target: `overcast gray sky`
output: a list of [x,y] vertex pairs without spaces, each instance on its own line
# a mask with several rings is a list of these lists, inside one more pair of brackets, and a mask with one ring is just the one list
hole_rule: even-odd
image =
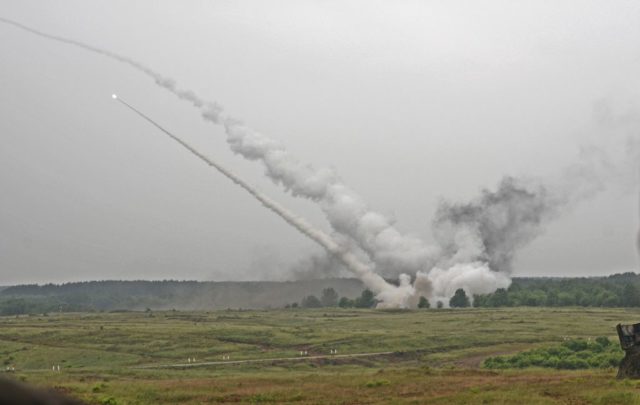
[[[330,166],[373,207],[397,220],[397,228],[430,241],[430,221],[440,198],[465,202],[506,175],[551,177],[576,160],[580,145],[617,143],[615,136],[637,134],[640,123],[640,4],[636,1],[364,1],[60,1],[3,0],[0,15],[48,33],[72,38],[134,58],[211,100],[219,101],[229,113],[286,145],[300,159],[319,167]],[[318,208],[312,203],[291,198],[263,177],[261,166],[230,153],[221,128],[203,122],[198,113],[131,68],[104,57],[41,38],[0,23],[0,284],[106,279],[166,278],[211,280],[286,279],[292,264],[321,250],[253,200],[246,192],[193,158],[109,97],[115,92],[268,194],[324,229],[330,229]],[[638,225],[638,179],[628,172],[607,180],[607,190],[558,219],[517,257],[515,275],[597,275],[638,269],[634,240]],[[607,126],[599,116],[603,106],[624,124]]]

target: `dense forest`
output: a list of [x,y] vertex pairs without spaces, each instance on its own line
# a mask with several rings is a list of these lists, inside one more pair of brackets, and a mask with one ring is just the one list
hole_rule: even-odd
[[[179,309],[199,310],[233,308],[290,308],[301,307],[312,308],[332,306],[365,308],[375,306],[375,296],[356,279],[325,279],[288,282],[209,282],[165,280],[161,281],[99,281],[37,285],[20,285],[0,288],[0,315],[12,315],[57,312],[133,310],[151,309],[156,310]],[[511,286],[507,289],[500,289],[491,294],[468,297],[460,288],[448,303],[431,303],[423,296],[420,301],[419,308],[465,307],[564,306],[604,307],[640,307],[640,276],[632,272],[602,277],[576,278],[514,278]]]
[[508,289],[499,289],[491,294],[473,296],[473,306],[480,307],[546,306],[550,307],[565,306],[604,307],[640,307],[640,275],[630,272],[603,277],[575,278],[516,278]]
[[11,286],[0,290],[0,315],[34,314],[38,313],[59,312],[134,310],[144,310],[148,308],[155,310],[207,310],[232,308],[236,309],[281,308],[289,303],[302,301],[305,297],[319,293],[325,289],[332,288],[341,296],[358,297],[364,288],[359,280],[351,279],[323,279],[288,282],[209,282],[165,280],[161,281],[97,281],[56,284]]

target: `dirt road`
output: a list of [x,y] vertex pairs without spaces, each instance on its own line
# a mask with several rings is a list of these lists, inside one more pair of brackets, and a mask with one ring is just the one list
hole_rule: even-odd
[[281,361],[300,361],[320,359],[336,359],[362,357],[368,357],[392,354],[396,352],[389,351],[387,352],[355,353],[356,354],[340,354],[318,355],[290,357],[255,359],[233,360],[199,362],[185,363],[163,364],[158,364],[146,365],[131,367],[137,369],[166,368],[182,368],[199,367],[219,365],[226,365],[239,364]]

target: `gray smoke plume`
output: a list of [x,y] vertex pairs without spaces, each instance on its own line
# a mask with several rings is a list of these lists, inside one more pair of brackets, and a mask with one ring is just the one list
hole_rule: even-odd
[[480,197],[472,202],[455,204],[442,201],[436,212],[433,224],[434,233],[443,250],[443,259],[450,265],[457,263],[476,261],[486,262],[492,270],[508,272],[512,271],[512,262],[515,252],[538,236],[542,230],[542,225],[557,214],[558,204],[543,185],[527,184],[522,180],[507,176],[500,183],[495,191],[483,190]]
[[485,267],[505,275],[511,274],[514,259],[518,251],[527,245],[543,232],[547,224],[582,201],[593,197],[612,184],[620,184],[626,189],[630,181],[637,182],[634,172],[639,160],[640,146],[640,120],[636,119],[637,115],[628,111],[616,114],[608,102],[599,101],[595,106],[595,117],[600,143],[581,147],[576,162],[562,170],[558,175],[545,179],[506,177],[502,179],[495,190],[483,190],[478,198],[466,203],[441,202],[433,221],[433,233],[442,249],[442,254],[435,268],[429,274],[436,295],[446,297],[453,293],[456,286],[471,284],[466,290],[478,293],[492,282],[496,285],[508,285],[507,279],[479,270]]
[[437,210],[433,222],[433,234],[442,248],[442,255],[438,264],[428,275],[433,285],[435,300],[447,302],[457,288],[463,288],[469,294],[485,294],[509,286],[513,259],[518,250],[525,246],[541,233],[545,224],[559,213],[560,203],[542,184],[506,176],[499,184],[495,191],[482,190],[480,197],[468,203],[450,203],[442,200]]
[[510,272],[515,253],[542,233],[545,225],[576,204],[594,196],[605,188],[607,180],[611,180],[616,168],[611,159],[601,148],[582,148],[579,161],[563,170],[560,175],[547,179],[519,178],[508,176],[502,179],[495,190],[483,189],[479,198],[467,203],[451,203],[443,200],[437,209],[433,224],[434,233],[442,248],[442,260],[448,260],[449,264],[473,261],[486,261],[493,270]]
[[205,156],[187,143],[170,132],[146,115],[114,94],[113,98],[150,123],[197,157],[244,189],[267,208],[276,214],[299,231],[320,245],[329,253],[337,258],[369,288],[385,299],[385,305],[393,307],[406,306],[401,300],[405,295],[397,293],[398,288],[388,283],[379,275],[373,272],[371,268],[359,261],[356,256],[340,247],[331,237],[294,214],[254,188],[232,172]]
[[180,89],[174,80],[163,76],[133,59],[77,41],[44,33],[8,19],[0,18],[0,22],[6,23],[47,39],[57,41],[105,56],[130,66],[153,79],[155,83],[201,110],[202,117],[206,120],[224,127],[231,150],[249,160],[259,160],[264,164],[267,176],[275,183],[281,185],[294,196],[305,197],[317,202],[323,210],[334,231],[342,237],[336,238],[345,242],[339,247],[340,252],[350,249],[349,253],[355,261],[358,256],[368,256],[378,271],[396,276],[403,272],[414,274],[423,269],[431,267],[438,252],[436,248],[428,246],[418,238],[402,235],[385,216],[371,210],[358,195],[344,184],[331,169],[316,169],[309,165],[302,163],[293,156],[278,142],[248,127],[238,120],[225,114],[219,104],[203,100],[192,91]]
[[[335,233],[331,236],[320,232],[251,188],[224,169],[211,164],[248,191],[269,208],[334,255],[378,294],[384,305],[405,307],[414,305],[418,295],[448,299],[457,288],[464,288],[469,294],[490,292],[510,284],[509,274],[515,254],[542,232],[546,224],[576,203],[592,196],[603,189],[611,175],[624,165],[598,147],[583,148],[577,163],[566,168],[560,175],[549,180],[526,179],[507,177],[501,181],[495,191],[484,190],[480,197],[468,203],[441,202],[434,220],[434,234],[440,246],[429,246],[418,238],[400,233],[388,218],[370,209],[360,196],[344,184],[336,173],[329,169],[317,169],[296,159],[278,142],[250,128],[238,120],[227,115],[219,104],[204,100],[191,91],[180,89],[174,80],[163,76],[132,59],[81,42],[43,33],[10,20],[0,18],[0,22],[6,23],[48,39],[79,47],[127,64],[153,79],[160,86],[200,109],[203,119],[223,126],[231,150],[247,159],[262,162],[269,178],[294,196],[306,198],[318,203]],[[620,127],[638,121],[633,114],[614,114],[605,102],[596,111],[601,125]],[[639,157],[637,131],[627,137],[625,163]],[[399,277],[399,286],[392,288],[376,273]],[[182,144],[202,159],[207,159],[184,144]]]

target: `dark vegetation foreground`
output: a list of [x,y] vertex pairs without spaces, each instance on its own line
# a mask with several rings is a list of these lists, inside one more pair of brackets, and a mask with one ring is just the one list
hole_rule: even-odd
[[[637,309],[531,308],[488,309],[472,308],[452,310],[388,311],[345,309],[298,309],[263,311],[79,313],[0,318],[0,360],[5,368],[16,368],[7,376],[41,386],[52,387],[61,392],[94,404],[247,403],[345,404],[394,403],[584,403],[621,404],[640,403],[640,381],[615,379],[616,369],[595,361],[596,356],[618,356],[615,324],[638,322],[640,313]],[[572,356],[583,359],[588,368],[575,370],[559,370],[530,359],[559,351],[573,350]],[[300,358],[300,351],[308,353],[303,357],[324,356],[316,359],[267,361],[260,363],[234,363],[199,366],[202,362],[236,361],[246,359]],[[498,368],[486,368],[484,362],[488,357],[504,359]],[[370,353],[362,357],[338,357],[330,353],[334,350],[340,355]],[[505,366],[517,353],[522,353],[512,367]],[[593,369],[586,356],[593,351]],[[607,345],[602,338],[609,338],[613,345]]]

